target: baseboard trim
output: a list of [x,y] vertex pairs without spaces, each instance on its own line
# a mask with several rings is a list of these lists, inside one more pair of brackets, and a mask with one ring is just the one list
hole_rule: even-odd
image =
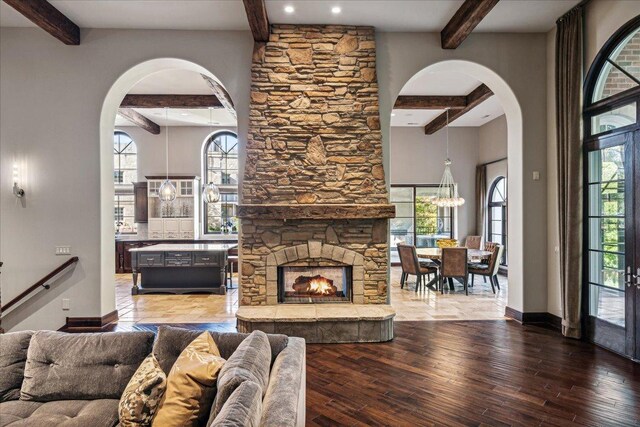
[[531,324],[545,325],[557,331],[562,331],[562,322],[561,318],[553,314],[546,312],[526,312],[524,313],[507,306],[505,309],[505,316],[513,319],[524,325]]
[[84,331],[97,330],[101,329],[105,326],[118,320],[118,311],[115,310],[100,317],[66,317],[66,324],[59,330],[64,331],[72,330],[76,331],[81,329]]

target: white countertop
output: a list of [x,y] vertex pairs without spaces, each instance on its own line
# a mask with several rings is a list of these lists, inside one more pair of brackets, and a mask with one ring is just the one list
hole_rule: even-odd
[[130,249],[130,252],[157,252],[176,251],[199,252],[225,252],[238,246],[237,244],[159,244],[155,245]]

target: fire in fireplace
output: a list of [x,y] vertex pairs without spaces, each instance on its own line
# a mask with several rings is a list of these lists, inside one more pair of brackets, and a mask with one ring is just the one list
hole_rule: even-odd
[[297,266],[283,266],[278,268],[278,302],[283,303],[332,303],[351,302],[352,266],[315,267]]

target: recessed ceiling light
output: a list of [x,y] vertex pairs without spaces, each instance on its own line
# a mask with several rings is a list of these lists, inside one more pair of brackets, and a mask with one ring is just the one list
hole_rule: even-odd
[[284,7],[284,11],[289,14],[293,13],[295,10],[293,6],[292,5],[288,5]]
[[484,119],[490,117],[490,114],[485,114],[487,115],[484,115],[480,118]]
[[391,113],[391,117],[395,117],[397,115],[395,113]]
[[187,116],[190,114],[186,112],[183,112],[179,114],[182,116]]
[[405,115],[406,117],[410,117],[414,115],[411,113],[406,113]]
[[331,11],[333,14],[337,14],[341,13],[341,7],[337,6],[333,6],[335,7],[332,7]]
[[413,122],[409,122],[408,125],[417,125],[420,123]]

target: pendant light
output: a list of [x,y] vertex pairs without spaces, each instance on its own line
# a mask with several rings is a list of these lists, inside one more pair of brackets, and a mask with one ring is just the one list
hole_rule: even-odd
[[446,112],[446,155],[445,166],[442,178],[435,197],[432,199],[432,203],[439,207],[457,207],[463,205],[465,202],[464,198],[459,196],[457,186],[454,180],[450,169],[451,161],[449,157],[449,110],[447,107]]
[[158,191],[160,200],[163,202],[170,202],[176,199],[176,195],[177,193],[176,188],[173,183],[169,179],[169,132],[168,113],[168,109],[169,108],[165,107],[165,116],[166,124],[165,122],[166,144],[166,179],[161,185]]
[[[220,199],[220,191],[218,187],[212,181],[203,186],[203,194],[202,192],[203,200],[207,203],[217,203]],[[212,107],[209,107],[209,116],[210,134],[210,138],[213,133],[212,122]],[[204,172],[208,175],[208,170]],[[207,178],[205,175],[205,179]]]

